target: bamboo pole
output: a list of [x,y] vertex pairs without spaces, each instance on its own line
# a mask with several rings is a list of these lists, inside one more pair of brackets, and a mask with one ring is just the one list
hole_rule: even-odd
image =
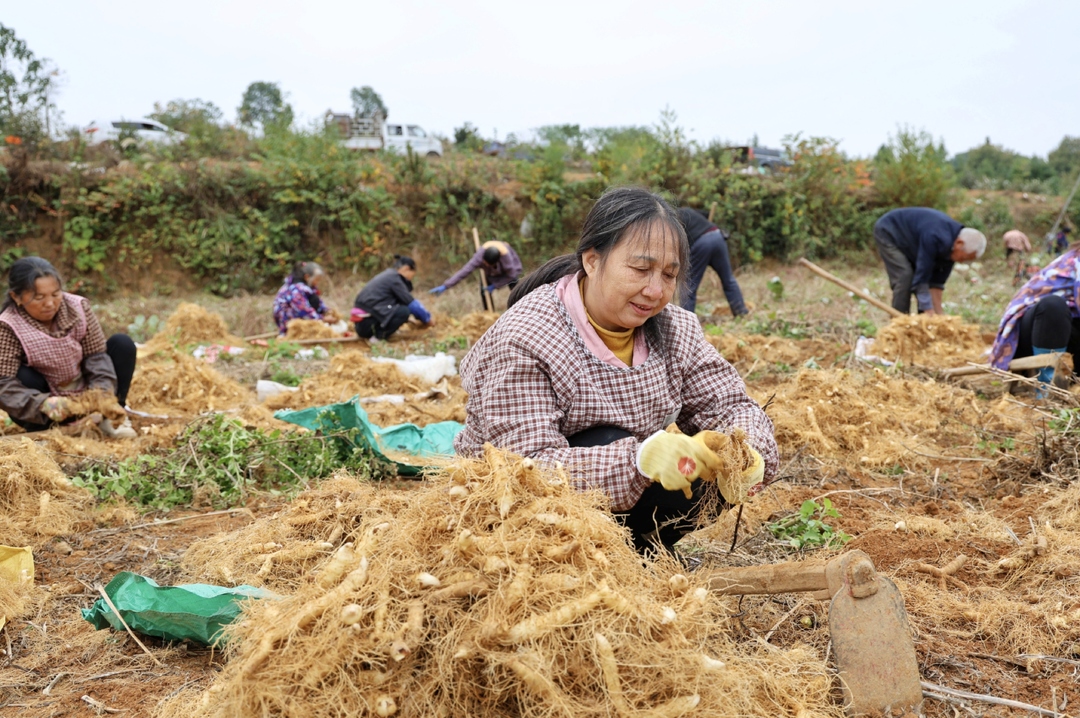
[[816,274],[832,282],[853,293],[853,294],[894,317],[901,317],[906,315],[891,306],[871,296],[862,290],[832,274],[815,264],[804,258],[800,258],[798,263],[806,267]]
[[[480,285],[484,308],[487,311],[494,311],[494,305],[493,298],[487,290],[488,282],[486,272],[481,265],[480,272],[481,285]],[[474,242],[475,250],[480,252],[480,242],[477,228],[473,226],[472,231]]]

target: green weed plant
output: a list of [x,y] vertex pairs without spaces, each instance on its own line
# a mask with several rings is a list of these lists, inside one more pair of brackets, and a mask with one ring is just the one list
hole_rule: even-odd
[[805,500],[797,513],[780,519],[765,526],[773,536],[789,544],[797,550],[810,547],[819,548],[832,548],[841,546],[848,542],[852,537],[828,524],[825,519],[841,517],[839,513],[826,496],[820,504],[812,500]]

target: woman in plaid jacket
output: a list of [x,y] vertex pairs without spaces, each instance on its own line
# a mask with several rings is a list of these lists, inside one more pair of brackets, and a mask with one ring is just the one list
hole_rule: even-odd
[[707,430],[728,432],[737,427],[745,431],[751,445],[764,460],[764,482],[774,479],[778,455],[771,421],[747,394],[742,378],[705,339],[696,317],[672,303],[688,268],[688,242],[677,212],[663,198],[639,188],[617,188],[604,193],[586,217],[576,254],[555,258],[525,279],[512,293],[508,309],[461,362],[462,383],[469,395],[466,424],[454,443],[460,455],[479,455],[485,442],[552,465],[558,462],[579,482],[579,489],[601,489],[632,532],[636,547],[643,552],[656,540],[669,549],[689,529],[702,494],[701,483],[688,484],[698,476],[693,456],[682,456],[670,467],[657,468],[654,449],[677,434],[658,435],[672,421],[688,436]]

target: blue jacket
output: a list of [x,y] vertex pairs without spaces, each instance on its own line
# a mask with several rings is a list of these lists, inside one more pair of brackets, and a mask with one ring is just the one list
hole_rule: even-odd
[[954,264],[950,258],[954,242],[964,226],[941,211],[920,207],[894,209],[881,217],[874,225],[874,235],[884,235],[904,254],[914,268],[912,285],[918,295],[920,288],[943,288],[950,274]]

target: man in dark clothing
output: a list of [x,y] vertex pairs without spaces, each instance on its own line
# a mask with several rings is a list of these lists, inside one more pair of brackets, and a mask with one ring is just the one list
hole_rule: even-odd
[[406,322],[411,314],[428,326],[434,325],[432,317],[419,301],[412,297],[412,280],[416,272],[415,261],[408,257],[396,256],[393,267],[382,272],[368,282],[356,297],[351,315],[358,336],[365,339],[385,340]]
[[711,266],[719,275],[730,310],[734,316],[740,316],[748,313],[741,291],[732,271],[725,234],[700,211],[687,207],[683,207],[678,210],[690,245],[690,265],[686,280],[685,293],[681,301],[681,306],[691,312],[695,311],[697,290],[707,268]]
[[968,262],[982,256],[986,246],[985,236],[978,230],[964,226],[944,213],[930,208],[912,207],[892,210],[881,217],[874,225],[874,238],[888,275],[893,293],[892,306],[906,315],[910,312],[911,294],[915,293],[919,313],[943,314],[942,295],[944,285],[956,261]]

